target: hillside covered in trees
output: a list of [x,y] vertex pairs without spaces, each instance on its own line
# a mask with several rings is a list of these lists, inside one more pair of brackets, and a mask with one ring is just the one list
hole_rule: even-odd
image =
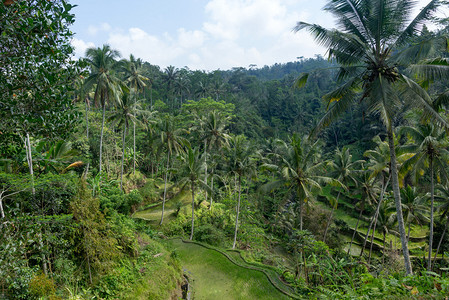
[[[298,22],[295,31],[308,30],[317,41],[329,49],[329,59],[320,56],[259,68],[238,68],[208,72],[172,66],[163,68],[133,56],[125,57],[108,45],[89,48],[82,59],[74,60],[70,26],[76,18],[68,1],[3,1],[0,5],[0,248],[0,299],[225,299],[378,299],[387,297],[444,299],[449,293],[449,189],[448,176],[449,150],[447,29],[429,31],[424,23],[431,20],[437,8],[448,4],[432,0],[415,18],[410,17],[414,1],[327,1],[326,9],[336,17],[341,30],[328,30],[318,25]],[[448,21],[439,20],[442,29]]]

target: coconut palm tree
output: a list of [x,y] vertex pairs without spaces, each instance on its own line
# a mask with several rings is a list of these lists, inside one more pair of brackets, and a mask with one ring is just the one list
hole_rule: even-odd
[[[355,176],[358,170],[357,166],[364,162],[360,160],[353,162],[352,160],[352,156],[350,153],[349,148],[344,148],[341,150],[337,148],[335,152],[334,160],[330,161],[329,165],[332,170],[329,176],[338,180],[343,184],[345,189],[351,185],[355,187],[357,186],[357,180]],[[325,242],[327,233],[331,222],[332,222],[333,213],[337,207],[339,198],[342,190],[338,190],[338,194],[331,211],[325,230],[323,237],[323,242]]]
[[[163,81],[166,85],[167,89],[167,94],[171,101],[174,101],[173,97],[174,93],[174,88],[177,80],[179,76],[179,69],[178,69],[173,66],[169,66],[165,68],[163,75]],[[174,105],[174,103],[171,104]]]
[[[312,136],[357,103],[363,102],[368,112],[378,114],[386,128],[391,160],[391,177],[405,266],[407,274],[412,274],[412,270],[402,213],[396,156],[393,136],[395,119],[403,107],[404,102],[413,107],[418,107],[426,110],[426,116],[446,125],[445,120],[430,106],[430,98],[426,91],[405,73],[410,65],[429,57],[435,48],[436,40],[428,39],[410,46],[409,41],[420,29],[423,23],[431,17],[443,1],[435,0],[431,1],[413,18],[413,9],[417,2],[413,0],[328,0],[324,8],[337,18],[338,29],[327,29],[319,25],[302,22],[296,23],[295,31],[306,29],[310,31],[317,41],[328,49],[329,56],[342,66],[337,76],[343,84],[325,96],[329,109],[314,129]],[[437,77],[443,73],[434,71],[447,67],[447,63],[443,63],[439,60],[435,60],[430,64],[426,63],[425,67],[417,69],[422,76]],[[303,75],[298,81],[298,86],[305,83],[308,75]]]
[[[371,177],[371,172],[368,170],[364,170],[358,174],[357,179],[358,183],[357,186],[357,190],[361,195],[361,197],[357,204],[358,208],[360,211],[350,244],[348,248],[348,254],[350,254],[351,248],[361,219],[366,207],[372,206],[376,201],[377,197],[380,192],[379,187],[374,177]],[[369,232],[368,233],[366,236],[368,236]]]
[[[396,219],[393,213],[394,209],[389,203],[383,202],[379,210],[378,216],[378,220],[377,224],[381,231],[383,236],[383,241],[382,245],[383,245],[382,265],[384,264],[384,260],[386,249],[386,236],[395,226]],[[370,264],[371,254],[372,254],[373,238],[371,241],[370,251],[368,261],[368,265]]]
[[426,124],[419,124],[415,127],[409,126],[404,126],[400,128],[400,133],[407,136],[409,138],[410,142],[408,146],[410,152],[415,153],[412,157],[405,161],[402,167],[406,170],[411,170],[416,182],[419,176],[420,178],[422,170],[429,170],[431,182],[430,189],[430,198],[431,202],[430,213],[429,248],[427,270],[431,271],[431,257],[433,245],[434,213],[434,181],[435,173],[437,173],[438,177],[447,180],[448,176],[446,172],[447,161],[449,161],[449,151],[446,149],[449,144],[446,137],[446,132],[443,130],[430,123]]
[[236,180],[238,197],[236,209],[236,216],[233,249],[235,248],[236,244],[239,221],[240,208],[241,202],[241,193],[242,179],[247,176],[255,172],[256,168],[255,160],[254,155],[254,149],[252,149],[243,135],[235,136],[230,138],[230,146],[226,149],[226,153],[227,165],[228,173],[232,175],[238,179]]
[[86,89],[92,88],[95,85],[95,90],[94,99],[95,103],[101,107],[103,111],[102,116],[102,125],[100,137],[99,156],[99,174],[102,170],[102,150],[105,118],[106,104],[111,103],[116,104],[121,102],[119,98],[120,92],[119,79],[114,75],[114,70],[117,66],[116,58],[120,57],[120,53],[116,50],[112,49],[109,45],[103,45],[103,48],[88,48],[86,51],[86,60],[89,64],[90,73],[85,82]]
[[438,210],[442,212],[441,217],[442,218],[446,217],[446,221],[444,229],[439,242],[437,248],[436,252],[434,256],[433,265],[435,265],[435,262],[445,235],[449,227],[449,185],[446,181],[446,185],[438,184],[436,187],[437,192],[435,198],[438,201],[442,204],[438,206]]
[[[146,82],[150,80],[145,76],[143,75],[144,71],[142,67],[142,63],[140,59],[136,59],[131,53],[129,60],[125,59],[121,61],[121,69],[124,74],[124,81],[130,88],[134,90],[134,103],[136,103],[138,98],[139,92],[143,91],[146,86]],[[133,122],[133,174],[135,174],[136,160],[136,136],[135,138],[136,130],[135,122]],[[133,114],[136,115],[136,113]]]
[[301,139],[299,135],[294,133],[289,144],[280,140],[277,141],[279,145],[277,152],[272,154],[272,158],[277,160],[277,164],[264,163],[261,167],[277,174],[279,178],[264,185],[260,188],[265,191],[270,191],[277,188],[284,187],[288,187],[289,191],[287,195],[294,193],[297,198],[296,202],[299,204],[299,210],[300,230],[303,230],[303,205],[315,198],[315,192],[321,190],[321,182],[329,183],[339,187],[343,187],[340,181],[318,174],[325,169],[325,162],[319,162],[319,141],[311,143],[306,139]]
[[[218,111],[214,110],[207,114],[207,115],[200,119],[200,139],[204,141],[204,145],[205,167],[205,181],[207,185],[208,179],[208,172],[207,155],[208,151],[213,149],[218,151],[224,146],[228,146],[230,137],[227,131],[227,125],[228,127],[230,117],[225,116]],[[208,195],[206,192],[206,202]]]
[[407,187],[401,189],[401,197],[404,216],[406,225],[408,224],[407,236],[407,240],[411,239],[410,238],[411,224],[414,223],[422,226],[424,222],[430,221],[427,215],[429,211],[427,204],[428,197],[419,193],[416,187],[407,186]]
[[137,104],[132,98],[134,99],[133,92],[126,89],[125,88],[121,98],[121,104],[109,119],[114,125],[117,124],[118,126],[123,128],[122,137],[122,155],[121,160],[120,183],[120,188],[123,192],[123,173],[124,169],[125,145],[125,139],[127,130],[129,127],[131,121],[134,125],[137,121],[135,114]]
[[170,162],[170,158],[173,153],[179,153],[183,151],[183,146],[187,143],[186,139],[180,135],[186,131],[180,128],[176,128],[175,120],[172,116],[167,116],[161,120],[158,124],[160,135],[161,146],[164,147],[167,154],[167,160],[164,178],[164,189],[163,198],[161,219],[160,224],[164,223],[163,222],[165,205],[167,189],[167,182],[169,170]]
[[181,186],[181,190],[183,190],[185,186],[190,185],[192,200],[192,212],[191,229],[190,240],[194,239],[193,238],[194,230],[194,224],[195,192],[196,188],[200,186],[207,189],[208,188],[205,182],[201,178],[204,174],[205,162],[204,155],[201,155],[199,149],[192,149],[188,144],[186,152],[182,152],[179,157],[182,162],[182,166],[180,172],[181,176],[176,185]]

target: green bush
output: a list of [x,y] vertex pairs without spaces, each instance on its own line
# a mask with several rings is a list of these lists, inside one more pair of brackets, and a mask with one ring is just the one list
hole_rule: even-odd
[[54,295],[56,292],[56,286],[54,280],[48,277],[43,273],[41,272],[33,277],[29,283],[29,287],[30,295],[35,298],[41,298],[41,297]]
[[215,227],[210,224],[206,224],[197,227],[194,232],[194,236],[195,240],[216,246],[220,246],[224,245],[226,237],[225,237],[224,233]]

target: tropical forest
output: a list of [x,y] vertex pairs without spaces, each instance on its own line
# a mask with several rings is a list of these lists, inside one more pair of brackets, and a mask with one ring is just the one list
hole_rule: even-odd
[[327,0],[323,11],[336,22],[335,29],[298,20],[292,27],[293,33],[307,32],[327,53],[304,59],[299,48],[297,61],[256,67],[206,71],[153,64],[134,55],[124,56],[108,44],[87,48],[82,57],[75,59],[71,27],[77,19],[69,0],[2,0],[0,4],[0,299],[426,299],[449,299],[449,19],[435,17],[438,10],[449,7],[446,1],[432,0],[416,13],[417,0]]

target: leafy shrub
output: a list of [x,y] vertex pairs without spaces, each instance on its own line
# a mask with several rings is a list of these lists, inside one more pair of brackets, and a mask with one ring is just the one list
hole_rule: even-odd
[[194,232],[194,236],[195,240],[216,246],[221,246],[224,244],[225,240],[225,236],[223,232],[213,226],[209,224],[205,224],[207,225],[202,225],[197,227]]
[[31,296],[36,298],[40,298],[46,296],[54,295],[56,292],[56,287],[55,283],[52,278],[48,278],[45,274],[41,272],[33,277],[30,282],[29,284],[29,288]]
[[34,277],[37,271],[37,267],[32,268],[28,267],[21,267],[16,270],[14,278],[9,277],[7,280],[8,288],[8,292],[10,296],[14,299],[30,299],[29,289],[28,288],[31,281]]

